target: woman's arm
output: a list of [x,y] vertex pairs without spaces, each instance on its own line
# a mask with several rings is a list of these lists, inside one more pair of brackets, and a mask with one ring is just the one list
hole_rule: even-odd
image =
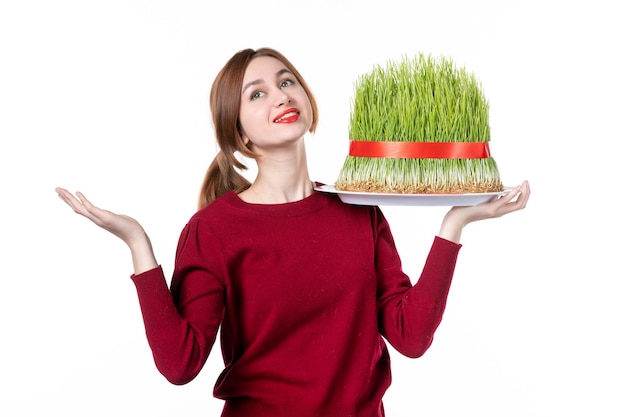
[[441,226],[439,237],[446,239],[459,244],[463,228],[470,223],[481,220],[500,217],[506,214],[523,209],[526,205],[530,195],[530,188],[528,182],[524,182],[496,200],[480,204],[475,206],[460,207],[452,207],[444,217]]
[[[172,279],[185,287],[182,291],[186,297],[174,297],[169,289],[162,270],[157,264],[150,241],[142,226],[133,218],[96,207],[79,192],[75,195],[62,188],[57,188],[56,192],[73,210],[124,241],[130,249],[135,273],[131,276],[136,286],[147,336],[158,370],[173,384],[184,384],[195,378],[203,367],[214,344],[221,320],[223,308],[223,288],[218,281],[205,278],[201,271],[196,270],[180,272],[178,277]],[[185,236],[189,231],[189,226],[184,231]],[[199,273],[201,278],[194,279]]]
[[87,218],[100,227],[108,231],[116,236],[126,243],[130,250],[135,274],[139,274],[147,271],[153,269],[158,266],[152,247],[150,240],[143,228],[136,220],[125,215],[116,214],[110,211],[101,209],[95,206],[81,193],[77,192],[75,196],[65,189],[60,187],[55,189],[59,197],[73,209],[77,213]]

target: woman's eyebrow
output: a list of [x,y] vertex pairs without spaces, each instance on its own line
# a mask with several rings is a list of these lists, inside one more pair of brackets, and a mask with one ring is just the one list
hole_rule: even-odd
[[276,73],[276,78],[278,78],[285,73],[293,74],[291,72],[291,71],[285,68],[280,70]]
[[[264,80],[260,79],[258,79],[249,82],[245,84],[242,90],[242,93],[245,93],[246,90],[255,85],[262,84]],[[275,74],[276,79],[277,78],[286,73],[292,74],[292,72],[285,68],[280,70]]]
[[261,84],[264,81],[261,79],[256,79],[258,80],[254,80],[244,85],[243,90],[242,88],[242,93],[245,93],[246,91],[246,90],[255,85]]

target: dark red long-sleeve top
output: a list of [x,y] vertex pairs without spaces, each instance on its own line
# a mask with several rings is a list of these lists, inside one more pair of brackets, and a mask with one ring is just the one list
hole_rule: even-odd
[[245,204],[234,192],[229,192],[195,214],[181,233],[170,288],[160,267],[132,277],[137,289],[148,340],[158,369],[173,384],[186,384],[201,371],[220,329],[221,346],[225,367],[215,384],[214,395],[225,400],[223,417],[349,417],[379,417],[383,415],[382,398],[391,381],[389,356],[385,340],[401,353],[410,357],[420,357],[431,344],[435,330],[441,321],[460,245],[436,236],[418,282],[413,286],[403,271],[389,226],[379,208],[344,204],[334,194],[316,193],[300,201],[274,205]]

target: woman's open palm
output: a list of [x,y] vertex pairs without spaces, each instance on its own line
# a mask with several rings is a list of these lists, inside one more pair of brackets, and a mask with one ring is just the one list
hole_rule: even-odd
[[108,231],[121,239],[128,244],[134,239],[138,238],[144,235],[144,231],[141,225],[134,219],[128,216],[114,213],[108,210],[102,209],[95,206],[81,193],[77,191],[76,196],[67,190],[59,187],[55,189],[61,199],[71,207],[73,211],[87,218],[100,227]]

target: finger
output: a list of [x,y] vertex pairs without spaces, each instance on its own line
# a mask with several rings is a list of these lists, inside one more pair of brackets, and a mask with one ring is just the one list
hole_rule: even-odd
[[70,193],[65,189],[58,187],[54,189],[57,193],[57,196],[67,203],[69,199],[68,196]]
[[68,191],[64,189],[57,189],[58,196],[75,211],[78,212],[79,208],[81,205],[80,201],[71,193]]
[[108,210],[102,209],[94,205],[82,193],[78,192],[76,194],[80,200],[82,207],[84,211],[83,215],[88,218],[93,222],[102,227],[107,228],[111,222],[114,213]]
[[76,192],[76,196],[67,190],[60,188],[57,191],[60,198],[64,201],[72,208],[74,212],[85,217],[95,223],[98,224],[102,223],[101,218],[102,214],[100,212],[101,210],[96,207],[80,192]]
[[94,209],[99,209],[91,203],[91,201],[86,198],[83,193],[79,192],[76,192],[76,194],[81,203],[88,211],[92,211]]
[[528,184],[525,184],[522,189],[520,193],[520,197],[518,199],[520,202],[520,208],[525,208],[529,199],[530,195],[530,190]]
[[530,191],[529,186],[527,181],[524,181],[522,184],[517,187],[519,189],[518,194],[517,200],[525,204],[526,201],[528,201]]
[[92,215],[92,217],[100,218],[105,211],[94,205],[90,200],[86,198],[84,194],[80,192],[76,192],[76,196],[78,197],[77,201],[79,201],[82,208],[88,213]]
[[519,186],[520,188],[515,200],[510,202],[504,206],[504,213],[508,213],[519,210],[523,209],[526,207],[529,197],[529,188],[526,182]]
[[513,188],[507,193],[503,195],[503,198],[509,202],[516,198],[519,194],[521,189],[521,186],[519,185]]

